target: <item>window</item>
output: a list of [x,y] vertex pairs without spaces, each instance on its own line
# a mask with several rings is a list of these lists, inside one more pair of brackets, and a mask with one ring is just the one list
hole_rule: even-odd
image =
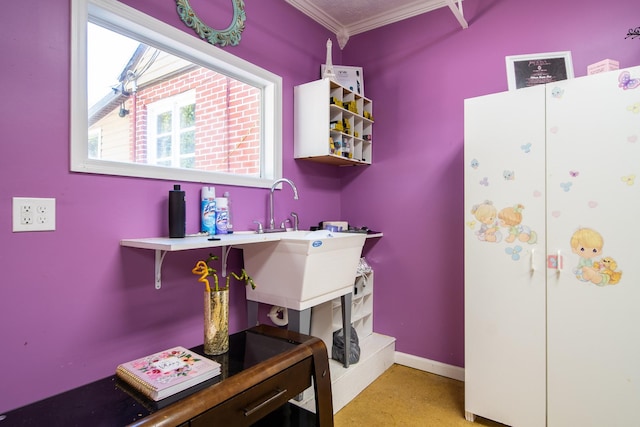
[[192,90],[179,95],[168,98],[149,104],[147,111],[147,132],[148,160],[149,164],[182,168],[195,168],[195,118],[196,112],[195,95]]
[[281,174],[281,78],[177,29],[153,19],[121,3],[104,0],[73,0],[72,57],[72,118],[71,171],[260,187],[268,188]]

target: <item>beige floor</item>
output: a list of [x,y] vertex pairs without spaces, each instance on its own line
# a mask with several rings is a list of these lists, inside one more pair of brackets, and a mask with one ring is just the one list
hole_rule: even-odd
[[479,426],[504,426],[495,422],[477,417],[474,424],[464,419],[464,382],[443,377],[400,365],[395,364],[386,371],[368,387],[334,416],[334,427],[365,426],[369,427],[414,426],[425,427],[464,426],[468,427]]

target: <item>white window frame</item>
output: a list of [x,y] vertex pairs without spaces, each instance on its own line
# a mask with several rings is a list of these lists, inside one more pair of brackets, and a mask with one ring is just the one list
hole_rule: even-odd
[[[71,53],[71,171],[79,172],[196,182],[225,184],[252,187],[269,188],[274,180],[282,177],[282,81],[281,77],[182,31],[121,3],[110,0],[72,0]],[[157,166],[146,164],[128,163],[89,158],[87,141],[88,129],[87,86],[87,25],[89,21],[210,69],[261,89],[261,138],[261,177]]]

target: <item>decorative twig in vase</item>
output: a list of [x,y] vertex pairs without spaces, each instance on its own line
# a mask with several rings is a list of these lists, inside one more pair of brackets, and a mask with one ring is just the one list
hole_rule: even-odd
[[[226,282],[224,287],[220,289],[217,270],[208,265],[210,262],[219,260],[217,256],[210,254],[208,258],[204,261],[198,261],[192,271],[193,274],[200,275],[199,282],[205,283],[204,302],[204,350],[205,354],[214,355],[222,354],[227,352],[229,347],[228,330],[229,295],[230,280],[232,275],[238,282],[243,280],[254,289],[256,287],[252,278],[242,269],[242,274],[238,275],[232,271],[226,278]],[[208,277],[214,277],[214,289],[211,288]]]
[[[214,277],[215,291],[220,291],[219,286],[219,279],[217,274],[217,270],[209,266],[209,262],[218,260],[219,258],[215,255],[209,253],[209,257],[204,261],[201,260],[197,262],[195,267],[192,269],[192,273],[202,275],[197,281],[205,283],[205,288],[207,292],[211,292],[211,289],[209,281],[206,277]],[[246,285],[251,285],[252,289],[257,288],[253,280],[244,269],[241,269],[242,274],[238,275],[232,271],[226,278],[226,282],[225,287],[221,290],[229,290],[231,275],[238,281],[244,280]]]

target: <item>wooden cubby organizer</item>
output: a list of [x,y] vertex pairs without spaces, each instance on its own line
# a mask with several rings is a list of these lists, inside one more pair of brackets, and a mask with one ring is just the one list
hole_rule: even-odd
[[373,102],[329,79],[322,79],[294,87],[294,158],[342,166],[357,165],[370,165],[372,161]]

